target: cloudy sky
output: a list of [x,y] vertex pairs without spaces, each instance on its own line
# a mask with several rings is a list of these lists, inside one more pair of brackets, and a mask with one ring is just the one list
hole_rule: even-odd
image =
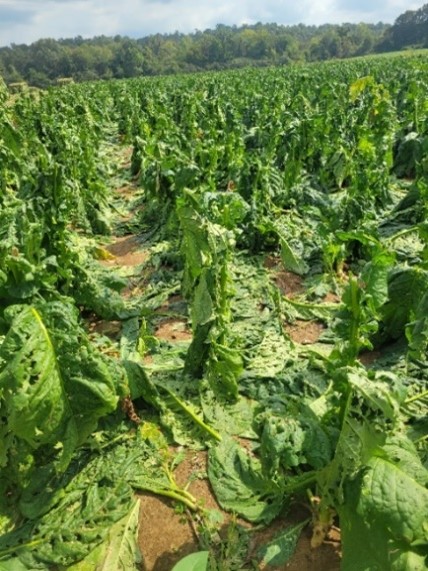
[[117,0],[0,0],[0,46],[33,42],[40,38],[68,38],[77,36],[90,37],[98,35],[126,35],[137,38],[158,32],[162,33],[178,31],[187,32],[215,27],[216,23],[237,24],[263,22],[274,22],[289,25],[300,23],[311,24],[354,22],[376,23],[380,21],[391,23],[405,10],[416,9],[423,5],[425,1],[399,0]]

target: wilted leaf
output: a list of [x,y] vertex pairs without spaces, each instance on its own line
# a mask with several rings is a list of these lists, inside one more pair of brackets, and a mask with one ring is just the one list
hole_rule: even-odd
[[137,571],[139,568],[138,563],[142,560],[137,542],[138,538],[138,526],[140,506],[140,500],[137,500],[129,513],[110,528],[106,541],[99,546],[82,561],[68,568],[68,571]]
[[281,566],[286,564],[291,558],[295,552],[296,546],[302,530],[308,522],[308,520],[287,528],[286,530],[275,536],[275,538],[261,548],[258,552],[258,556],[262,565]]
[[269,523],[280,511],[283,505],[283,494],[275,483],[262,475],[260,462],[248,454],[230,437],[224,437],[221,443],[209,451],[208,475],[218,501],[223,508],[229,511],[234,511],[249,521]]

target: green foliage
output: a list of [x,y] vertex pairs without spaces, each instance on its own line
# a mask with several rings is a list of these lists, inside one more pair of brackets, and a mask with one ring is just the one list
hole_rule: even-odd
[[215,70],[248,66],[284,65],[294,61],[316,60],[361,55],[371,52],[373,47],[383,38],[383,34],[389,27],[385,24],[354,24],[311,26],[302,25],[290,26],[258,23],[254,25],[234,26],[219,25],[215,28],[188,34],[159,34],[134,40],[128,37],[100,37],[91,39],[73,38],[56,41],[52,39],[40,39],[29,46],[19,45],[0,49],[0,61],[6,83],[27,82],[43,89],[49,85],[61,85],[62,90],[67,88],[64,78],[79,81],[92,81],[98,79],[125,78],[207,70]]
[[69,571],[90,571],[95,568],[98,571],[125,571],[138,570],[141,557],[137,541],[138,539],[138,526],[140,510],[140,500],[137,500],[129,513],[110,528],[107,539],[104,543],[101,544],[82,561],[70,567],[68,567]]
[[186,356],[185,373],[197,377],[206,376],[212,389],[219,395],[234,400],[237,396],[237,379],[242,371],[242,360],[237,350],[230,346],[228,339],[228,326],[231,318],[230,299],[233,295],[232,282],[229,267],[234,239],[232,231],[210,221],[210,211],[200,213],[196,194],[185,193],[178,201],[177,210],[183,235],[182,251],[185,259],[183,290],[191,298],[191,314],[192,328],[194,336]]
[[[202,525],[201,544],[213,569],[238,569],[247,563],[248,534],[231,525],[227,538],[215,543],[219,524],[174,477],[175,446],[209,448],[208,476],[221,506],[255,523],[268,524],[298,496],[322,499],[318,510],[312,501],[315,531],[336,512],[343,530],[343,569],[423,569],[426,552],[426,483],[427,282],[426,93],[426,65],[416,56],[294,67],[243,71],[69,86],[42,93],[26,92],[1,107],[0,124],[0,531],[0,568],[22,570],[91,566],[94,560],[108,568],[135,567],[138,560],[135,539],[137,512],[134,490],[153,492],[184,505]],[[111,165],[120,136],[122,157],[132,149],[129,190],[140,184],[131,224],[149,257],[127,282],[94,261],[96,234],[106,233],[118,199],[109,189],[122,177]],[[147,65],[133,42],[117,41],[116,74],[133,73]],[[281,565],[290,554],[301,526],[285,530],[260,556]],[[163,339],[157,332],[166,318],[192,327],[193,340]],[[115,324],[115,336],[99,335],[83,319],[91,311]],[[253,43],[261,29],[243,29],[246,53],[263,60],[266,49]],[[311,53],[343,52],[345,43],[325,29],[325,39]],[[310,320],[323,333],[313,344],[297,335]],[[130,303],[119,294],[126,284],[142,291]],[[363,355],[374,347],[383,353],[373,364],[361,365],[378,354]],[[124,420],[117,406],[120,398],[134,424]],[[203,65],[203,51],[191,56],[196,65]]]
[[[428,540],[426,526],[426,516],[428,508],[428,495],[426,487],[427,477],[426,470],[422,481],[418,481],[417,472],[409,471],[405,463],[398,464],[394,459],[394,448],[385,451],[389,455],[385,457],[375,455],[367,463],[364,474],[361,474],[345,488],[345,501],[339,512],[341,522],[344,551],[343,569],[356,571],[376,567],[393,569],[399,571],[421,570],[425,568],[428,554]],[[413,468],[417,457],[413,451],[411,468]]]
[[406,327],[406,333],[409,343],[409,351],[411,356],[417,359],[423,359],[428,350],[428,301],[428,290],[423,296],[420,302],[417,306],[414,314],[415,316],[414,321],[408,323]]
[[308,410],[290,418],[288,411],[284,410],[281,416],[269,412],[264,420],[261,436],[260,453],[265,472],[272,477],[277,477],[282,470],[287,470],[302,465],[317,469],[324,467],[331,460],[332,454],[330,439],[316,417]]
[[290,527],[276,535],[269,543],[261,548],[258,553],[262,565],[280,566],[285,565],[290,560],[294,553],[302,530],[308,522],[304,522]]
[[226,437],[218,445],[210,450],[208,470],[209,477],[218,501],[224,509],[236,512],[251,522],[261,522],[268,523],[278,515],[283,506],[283,501],[279,486],[262,474],[259,461],[255,458],[251,458],[232,438]]
[[174,566],[173,571],[206,571],[207,569],[209,553],[208,551],[199,551],[201,552],[194,553],[187,556]]
[[411,319],[422,300],[427,290],[428,282],[428,275],[425,269],[418,267],[414,267],[398,266],[392,271],[388,281],[388,301],[382,309],[382,317],[387,333],[394,338],[401,336],[406,325]]
[[384,40],[381,44],[381,48],[385,50],[392,49],[402,49],[405,47],[428,47],[427,25],[428,17],[428,5],[425,4],[416,10],[407,10],[397,17],[393,25],[386,31]]
[[[39,490],[47,484],[55,490],[55,496],[49,500],[48,513],[19,521],[14,529],[5,531],[0,539],[0,562],[19,565],[14,556],[28,569],[48,569],[54,564],[66,568],[79,561],[75,569],[86,569],[95,559],[98,565],[103,564],[105,569],[134,569],[139,558],[135,542],[136,525],[139,509],[135,502],[134,489],[146,490],[181,502],[194,511],[202,510],[193,496],[175,483],[171,467],[173,463],[166,441],[156,428],[146,425],[137,436],[130,434],[126,427],[118,425],[113,440],[110,433],[98,432],[97,437],[101,446],[95,454],[89,447],[76,456],[65,474],[44,482],[43,475],[38,472],[35,477],[34,488]],[[28,502],[33,511],[37,500],[31,497]]]
[[109,531],[112,525],[126,517],[134,503],[132,488],[127,482],[137,470],[137,465],[141,475],[142,464],[151,462],[149,450],[144,445],[132,446],[132,442],[117,446],[101,455],[97,454],[90,458],[87,451],[75,459],[69,471],[57,481],[51,478],[49,482],[43,482],[40,475],[36,478],[38,489],[45,484],[56,485],[57,491],[55,498],[50,504],[50,510],[46,515],[22,522],[13,530],[3,534],[0,543],[0,556],[3,560],[15,552],[21,561],[30,568],[34,567],[43,569],[53,565],[68,566],[84,558],[99,544],[108,538]]
[[29,306],[11,308],[9,312],[15,314],[9,331],[0,348],[0,373],[1,401],[7,420],[2,427],[1,463],[3,486],[14,486],[14,497],[19,498],[21,511],[29,517],[34,517],[42,510],[48,509],[47,500],[49,492],[40,488],[40,481],[65,471],[78,447],[82,445],[96,427],[99,419],[115,410],[118,402],[118,395],[126,391],[126,381],[117,365],[95,351],[84,332],[78,325],[76,312],[73,306],[60,303],[42,304],[39,309]]
[[[341,310],[337,313],[338,319],[335,325],[335,332],[345,341],[332,354],[333,359],[338,358],[345,364],[354,364],[357,357],[363,348],[373,349],[371,341],[378,329],[381,316],[381,311],[386,310],[385,306],[388,300],[388,279],[395,257],[387,252],[380,251],[362,268],[359,278],[351,275],[348,284],[343,293]],[[402,324],[400,329],[396,329],[397,337],[404,333]]]

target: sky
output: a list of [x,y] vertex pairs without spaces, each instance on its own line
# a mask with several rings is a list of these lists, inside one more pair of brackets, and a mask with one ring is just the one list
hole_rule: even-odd
[[404,11],[417,9],[423,5],[425,0],[414,1],[410,0],[225,0],[0,0],[0,47],[12,44],[29,44],[41,38],[64,38],[124,35],[139,38],[156,33],[191,32],[215,27],[218,23],[230,25],[253,24],[258,22],[291,25],[301,23],[319,25],[325,23],[361,22],[372,23],[382,22],[391,23]]

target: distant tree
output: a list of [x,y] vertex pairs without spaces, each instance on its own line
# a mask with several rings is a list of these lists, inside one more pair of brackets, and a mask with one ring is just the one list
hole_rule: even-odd
[[320,60],[324,60],[341,57],[341,39],[336,30],[329,30],[320,37],[316,37],[311,40],[309,49],[310,59],[313,61]]
[[392,50],[399,50],[408,47],[428,47],[428,4],[424,4],[420,9],[414,11],[408,10],[399,16],[391,27],[386,32],[383,39],[379,44],[379,50],[385,51]]
[[62,64],[62,58],[65,48],[60,43],[53,39],[40,39],[32,45],[32,71],[36,73],[41,77],[45,77],[49,80],[53,80],[60,76],[67,75],[63,73]]
[[115,54],[113,62],[114,70],[115,68],[114,75],[117,77],[124,77],[128,78],[137,76],[142,74],[142,68],[143,58],[141,50],[136,41],[128,38],[119,42],[120,44]]
[[[273,23],[265,24],[259,23],[253,25],[231,26],[220,24],[213,29],[186,34],[157,34],[136,40],[118,35],[113,37],[100,36],[90,39],[80,37],[58,40],[42,39],[28,46],[24,44],[0,48],[0,71],[8,83],[25,81],[40,87],[56,84],[56,80],[61,77],[71,77],[77,81],[175,73],[182,71],[190,72],[213,69],[221,69],[251,65],[269,65],[286,64],[296,61],[317,60],[367,54],[378,44],[387,28],[385,24],[379,23],[374,25],[356,24],[309,26],[304,25],[286,26]],[[426,25],[426,12],[418,13],[418,25],[421,30]],[[407,16],[397,20],[401,27]]]
[[51,83],[50,79],[46,74],[41,71],[37,71],[36,69],[30,69],[28,76],[28,83],[32,86],[40,88],[47,88]]

